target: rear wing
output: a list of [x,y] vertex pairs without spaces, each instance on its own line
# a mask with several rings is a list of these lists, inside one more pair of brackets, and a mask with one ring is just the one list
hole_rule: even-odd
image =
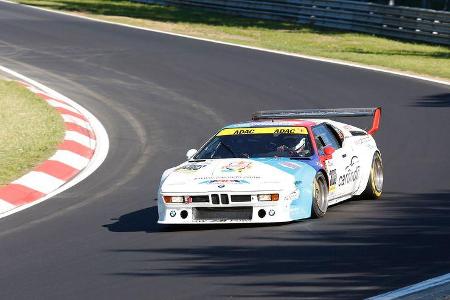
[[292,110],[275,110],[259,111],[253,114],[252,120],[272,119],[297,119],[320,118],[347,117],[360,117],[373,116],[372,128],[368,130],[368,134],[373,135],[379,128],[381,117],[381,107],[377,107],[373,108],[348,108],[326,109],[314,109]]

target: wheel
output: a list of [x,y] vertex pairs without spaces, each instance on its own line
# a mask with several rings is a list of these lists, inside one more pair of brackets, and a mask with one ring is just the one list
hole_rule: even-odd
[[327,210],[328,206],[328,187],[327,182],[322,172],[316,174],[313,185],[313,190],[312,213],[312,218],[319,218],[324,216]]
[[381,156],[379,152],[374,153],[370,174],[366,188],[362,195],[366,199],[379,199],[382,193],[383,183],[383,169]]

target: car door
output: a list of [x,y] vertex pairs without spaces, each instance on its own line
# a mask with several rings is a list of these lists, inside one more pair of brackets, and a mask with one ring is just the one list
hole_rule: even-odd
[[345,196],[349,196],[354,194],[359,187],[360,173],[360,161],[358,153],[355,148],[357,146],[353,143],[344,143],[344,136],[340,130],[328,123],[327,126],[334,135],[341,143],[342,148],[341,149],[342,153],[345,153],[346,156],[344,160],[344,169],[342,170],[342,174],[338,179],[338,187],[341,192],[341,195]]
[[[325,167],[330,183],[328,200],[330,200],[344,196],[352,192],[351,191],[343,178],[345,175],[346,166],[350,163],[350,152],[342,147],[342,141],[338,134],[332,126],[326,123],[322,123],[311,128],[316,142],[318,153],[324,163]],[[323,149],[328,146],[334,147],[335,151],[329,159],[324,154]]]

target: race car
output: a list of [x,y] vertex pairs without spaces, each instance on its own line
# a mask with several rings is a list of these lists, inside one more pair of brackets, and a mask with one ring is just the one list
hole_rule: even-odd
[[[372,108],[322,109],[262,111],[254,114],[251,121],[234,124],[222,128],[198,150],[192,149],[187,152],[187,162],[163,172],[158,192],[158,205],[159,223],[168,224],[243,223],[257,223],[286,222],[313,217],[319,218],[324,216],[329,206],[361,194],[366,199],[375,199],[381,197],[383,185],[383,168],[381,154],[372,135],[379,129],[381,114],[381,107]],[[372,127],[367,131],[354,126],[331,120],[329,118],[372,116]]]

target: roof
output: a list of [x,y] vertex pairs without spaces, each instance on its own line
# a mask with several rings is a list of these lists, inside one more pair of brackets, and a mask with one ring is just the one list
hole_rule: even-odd
[[306,127],[309,127],[323,122],[325,120],[313,120],[293,119],[280,119],[276,120],[262,120],[242,122],[228,125],[223,128],[244,128],[259,127],[282,126]]

